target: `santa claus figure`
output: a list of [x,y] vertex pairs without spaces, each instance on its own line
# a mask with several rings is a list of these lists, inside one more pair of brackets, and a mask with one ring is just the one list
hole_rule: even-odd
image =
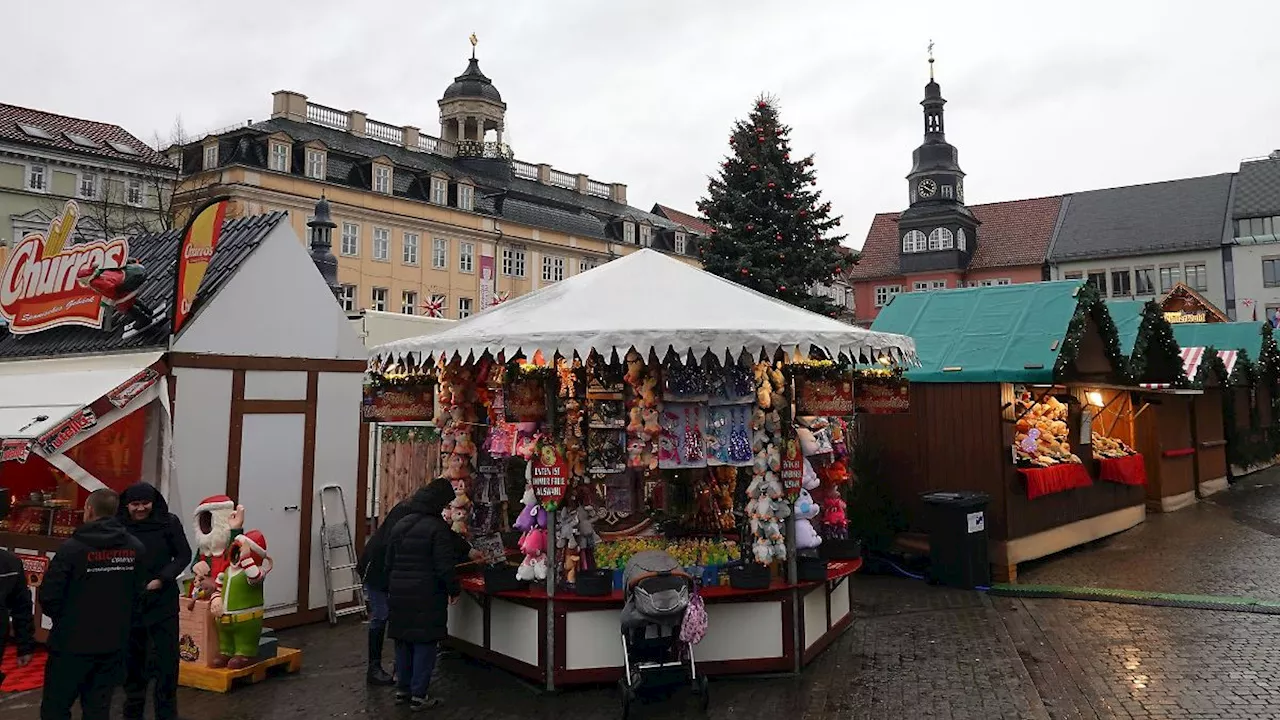
[[[81,286],[93,289],[101,298],[101,304],[108,309],[114,309],[117,313],[128,316],[133,322],[134,332],[141,331],[155,322],[162,313],[153,311],[136,298],[148,276],[146,267],[131,258],[122,268],[102,268],[95,266],[84,266],[77,274],[77,281]],[[110,319],[105,329],[110,329]]]
[[266,539],[259,530],[243,531],[244,507],[235,505],[228,496],[212,496],[197,505],[194,516],[197,556],[192,568],[194,579],[190,587],[190,597],[208,599],[218,632],[219,654],[212,661],[212,666],[238,669],[253,664],[257,655],[264,614],[263,580],[273,566],[266,550]]

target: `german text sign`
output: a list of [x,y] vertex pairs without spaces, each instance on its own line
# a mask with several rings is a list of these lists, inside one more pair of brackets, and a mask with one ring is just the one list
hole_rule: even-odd
[[910,411],[909,394],[909,384],[906,380],[894,378],[864,378],[855,383],[855,408],[857,413],[876,414],[902,414]]
[[851,377],[811,377],[796,376],[796,414],[808,416],[848,416],[853,414],[855,405],[854,400],[853,382]]
[[536,498],[547,510],[556,510],[564,497],[569,483],[569,468],[567,462],[553,445],[543,445],[532,460],[531,481]]
[[431,420],[434,414],[434,386],[426,384],[386,388],[365,387],[361,411],[362,421],[383,423],[398,422],[423,422]]

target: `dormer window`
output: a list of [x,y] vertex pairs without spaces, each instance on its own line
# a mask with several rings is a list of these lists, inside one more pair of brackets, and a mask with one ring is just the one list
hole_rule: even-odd
[[307,177],[318,180],[323,180],[326,178],[327,168],[326,170],[327,155],[325,151],[321,149],[308,148],[306,151],[306,173]]
[[674,232],[673,246],[674,252],[678,254],[685,254],[687,249],[687,238],[686,233],[679,231]]
[[928,238],[928,250],[945,250],[954,248],[954,237],[952,232],[946,228],[935,228],[930,234]]
[[216,143],[212,143],[203,147],[203,169],[208,170],[216,168],[218,163],[218,147]]
[[927,248],[927,238],[920,230],[912,230],[903,235],[902,248],[902,252],[907,253],[924,252]]
[[640,225],[640,245],[643,247],[652,247],[652,234],[653,228],[648,225]]
[[635,225],[633,222],[622,222],[622,234],[624,243],[629,244],[636,244]]
[[430,200],[433,204],[442,205],[447,205],[448,195],[448,183],[447,179],[438,177],[432,177],[430,181]]
[[270,148],[269,166],[271,170],[282,172],[288,172],[290,168],[290,146],[283,142],[271,141]]
[[169,154],[168,158],[171,164],[181,173],[183,168],[183,155],[181,150],[174,150]]
[[474,208],[474,187],[468,184],[458,183],[457,208],[467,211],[472,211]]
[[375,164],[374,169],[373,188],[374,192],[386,194],[391,194],[392,190],[392,167],[382,164]]

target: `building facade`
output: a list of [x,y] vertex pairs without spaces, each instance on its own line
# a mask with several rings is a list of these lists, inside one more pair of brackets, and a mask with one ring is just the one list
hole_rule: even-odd
[[46,231],[50,220],[60,214],[67,200],[75,200],[79,206],[78,233],[84,237],[117,236],[164,230],[170,228],[169,204],[176,171],[161,154],[119,126],[9,105],[0,104],[0,252],[29,233]]
[[288,211],[300,235],[318,198],[325,197],[331,205],[342,304],[350,312],[369,310],[461,319],[497,303],[543,287],[640,248],[654,248],[696,265],[696,229],[627,205],[627,187],[518,160],[503,141],[507,106],[474,57],[439,99],[440,135],[432,136],[411,125],[393,125],[373,120],[360,111],[342,111],[310,102],[305,95],[288,91],[275,92],[271,119],[167,150],[184,175],[176,200],[188,208],[213,194],[230,194],[238,212]]
[[1231,317],[1241,320],[1267,319],[1278,325],[1277,316],[1280,312],[1280,150],[1267,157],[1241,162],[1232,192],[1230,236],[1224,248],[1226,310]]

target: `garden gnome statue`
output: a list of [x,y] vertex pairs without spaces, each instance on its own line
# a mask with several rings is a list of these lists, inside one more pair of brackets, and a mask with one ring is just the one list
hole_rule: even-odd
[[208,599],[218,633],[219,655],[211,662],[212,666],[239,669],[251,665],[257,655],[264,614],[264,590],[263,581],[272,568],[272,562],[266,551],[266,539],[259,530],[243,531],[244,509],[226,496],[213,496],[202,501],[196,509],[194,517],[198,551],[192,570],[194,576],[189,595],[194,598]]

